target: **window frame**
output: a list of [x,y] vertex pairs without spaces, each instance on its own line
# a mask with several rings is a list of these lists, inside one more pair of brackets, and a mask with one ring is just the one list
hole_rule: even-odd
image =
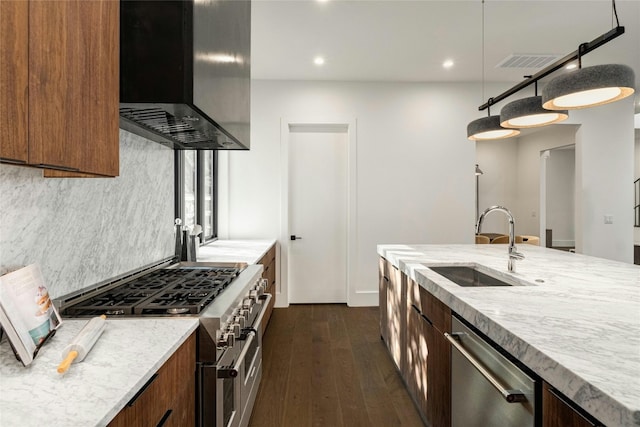
[[[196,207],[195,212],[195,223],[203,226],[203,232],[200,236],[200,245],[209,243],[218,239],[218,227],[217,223],[218,213],[218,180],[217,176],[218,156],[216,150],[197,150],[195,163],[197,171],[195,186]],[[175,200],[174,212],[176,218],[181,218],[185,225],[185,193],[184,189],[185,181],[185,152],[191,150],[176,150],[174,160],[174,172],[175,182],[174,186]],[[211,235],[205,235],[206,226],[204,226],[205,210],[205,185],[206,181],[204,171],[205,158],[207,153],[211,153],[212,157],[211,174],[212,208]]]

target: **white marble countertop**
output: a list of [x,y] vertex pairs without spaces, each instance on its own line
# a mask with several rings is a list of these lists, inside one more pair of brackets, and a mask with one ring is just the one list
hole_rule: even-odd
[[40,427],[44,426],[73,427],[104,426],[110,422],[135,394],[197,328],[199,321],[195,318],[165,319],[154,318],[134,319],[108,319],[104,332],[85,359],[81,362],[73,364],[64,375],[57,374],[56,369],[61,360],[61,353],[88,320],[65,320],[56,334],[41,350],[30,366],[24,367],[15,357],[6,339],[0,346],[0,426]]
[[[609,426],[640,426],[640,266],[529,245],[521,244],[518,248],[527,258],[516,262],[516,273],[507,272],[507,245],[378,245],[378,253],[412,278],[550,384],[602,422]],[[425,265],[442,265],[476,264],[494,276],[513,280],[522,286],[500,287],[461,287],[426,268]]]
[[217,240],[209,244],[199,247],[197,251],[197,261],[210,262],[243,262],[249,264],[256,264],[276,242],[275,240]]

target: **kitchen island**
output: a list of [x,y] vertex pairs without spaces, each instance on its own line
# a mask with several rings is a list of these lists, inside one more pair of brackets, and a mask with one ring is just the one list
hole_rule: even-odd
[[[378,245],[378,254],[483,333],[545,381],[565,395],[592,416],[609,426],[640,426],[640,335],[640,268],[634,265],[528,245],[519,245],[517,249],[525,255],[525,259],[516,263],[516,272],[507,272],[507,245]],[[514,282],[517,286],[499,287],[461,287],[426,267],[443,265],[478,265],[497,277]]]

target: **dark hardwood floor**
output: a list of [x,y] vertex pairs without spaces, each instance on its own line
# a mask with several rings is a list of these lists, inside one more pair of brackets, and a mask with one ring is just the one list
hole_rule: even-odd
[[263,375],[249,427],[316,427],[423,426],[421,419],[380,337],[378,307],[350,308],[343,304],[323,304],[319,305],[293,305],[285,309],[275,309],[264,337],[263,346]]

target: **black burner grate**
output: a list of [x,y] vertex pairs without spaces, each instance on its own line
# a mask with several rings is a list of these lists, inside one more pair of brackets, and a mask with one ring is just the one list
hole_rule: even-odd
[[103,314],[112,316],[123,315],[159,315],[198,314],[221,293],[228,287],[239,272],[238,268],[216,267],[196,267],[194,268],[166,269],[157,270],[94,296],[69,307],[65,310],[64,314],[76,316],[93,316]]

